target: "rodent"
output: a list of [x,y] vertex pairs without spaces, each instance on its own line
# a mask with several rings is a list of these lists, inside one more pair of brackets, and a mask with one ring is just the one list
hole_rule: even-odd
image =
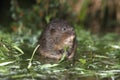
[[[43,28],[43,31],[40,36],[38,40],[38,44],[40,44],[40,46],[38,50],[40,55],[41,56],[45,58],[53,59],[58,60],[60,60],[63,54],[65,54],[66,59],[70,60],[73,59],[74,55],[75,55],[76,47],[76,35],[73,27],[70,26],[67,22],[63,20],[58,20],[58,19],[56,20],[52,20],[44,30]],[[66,51],[65,49],[66,47]]]

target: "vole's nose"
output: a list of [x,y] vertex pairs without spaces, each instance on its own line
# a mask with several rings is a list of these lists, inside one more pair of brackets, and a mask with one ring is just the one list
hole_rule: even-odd
[[75,32],[71,31],[68,32],[69,35],[74,36],[75,34]]
[[75,35],[75,32],[71,32],[71,35]]

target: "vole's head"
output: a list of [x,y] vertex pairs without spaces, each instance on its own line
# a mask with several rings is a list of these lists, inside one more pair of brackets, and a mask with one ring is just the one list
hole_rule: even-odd
[[75,33],[73,27],[70,26],[66,21],[62,20],[55,20],[51,21],[49,25],[47,26],[49,26],[50,34],[52,35],[56,34],[60,35],[65,34],[68,36],[69,35],[75,35]]
[[51,23],[49,25],[50,34],[52,35],[52,38],[53,36],[56,43],[59,47],[59,49],[63,47],[64,46],[72,46],[74,38],[75,38],[75,32],[73,28],[73,27],[70,26],[66,21],[60,20],[53,20],[55,21],[51,21]]

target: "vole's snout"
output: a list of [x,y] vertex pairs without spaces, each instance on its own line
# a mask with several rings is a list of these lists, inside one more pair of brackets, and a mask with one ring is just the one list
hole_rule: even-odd
[[76,36],[73,35],[69,36],[69,37],[65,39],[64,44],[68,45],[72,45],[73,43],[73,41],[75,37]]
[[75,38],[75,32],[71,32],[71,36],[74,36]]

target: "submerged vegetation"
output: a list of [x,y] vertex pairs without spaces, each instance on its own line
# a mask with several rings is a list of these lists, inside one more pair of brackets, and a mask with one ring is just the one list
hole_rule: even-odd
[[[0,75],[2,80],[13,79],[21,80],[21,79],[25,80],[23,79],[46,79],[53,80],[51,79],[60,80],[66,80],[66,78],[70,80],[77,80],[81,79],[94,80],[101,80],[105,78],[111,78],[119,80],[120,76],[119,77],[120,71],[120,38],[115,34],[110,34],[110,33],[101,37],[96,35],[90,34],[90,32],[82,29],[79,29],[79,31],[76,27],[78,26],[75,26],[75,30],[76,30],[78,45],[77,50],[77,55],[75,58],[75,63],[72,67],[69,63],[70,62],[63,62],[56,64],[41,64],[41,63],[37,57],[37,51],[33,56],[33,58],[31,58],[32,55],[36,45],[38,34],[39,36],[40,32],[38,29],[37,33],[32,34],[28,32],[25,31],[25,29],[21,30],[23,32],[20,34],[14,32],[10,33],[5,33],[4,31],[0,31]],[[29,69],[28,67],[29,65]]]

